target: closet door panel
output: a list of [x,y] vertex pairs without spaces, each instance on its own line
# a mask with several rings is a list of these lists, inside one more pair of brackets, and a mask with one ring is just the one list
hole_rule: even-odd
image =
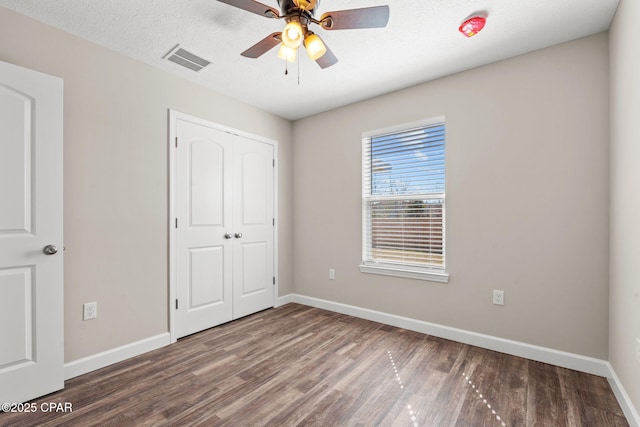
[[274,301],[274,272],[273,268],[274,226],[274,184],[273,145],[238,137],[234,144],[233,192],[234,214],[234,282],[234,319],[273,306]]

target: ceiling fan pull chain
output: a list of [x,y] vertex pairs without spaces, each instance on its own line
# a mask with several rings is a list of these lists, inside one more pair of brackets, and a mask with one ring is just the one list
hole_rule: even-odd
[[298,87],[300,84],[300,55],[298,55],[297,58],[298,59],[297,64],[298,74],[297,79]]

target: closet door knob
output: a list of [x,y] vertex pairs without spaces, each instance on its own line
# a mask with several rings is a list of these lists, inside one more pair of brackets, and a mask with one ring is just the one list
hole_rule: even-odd
[[242,233],[235,233],[235,238],[239,239],[240,238],[242,237]]
[[225,233],[224,236],[225,239],[230,239],[234,236],[230,233]]

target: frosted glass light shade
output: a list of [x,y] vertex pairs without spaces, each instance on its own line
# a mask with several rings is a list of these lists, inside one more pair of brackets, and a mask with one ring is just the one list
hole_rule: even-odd
[[278,57],[292,63],[295,62],[296,58],[296,54],[297,50],[289,47],[282,43],[280,46],[278,53]]
[[299,47],[303,40],[304,34],[302,27],[299,22],[295,21],[290,21],[285,27],[282,33],[282,40],[284,44],[290,48],[295,49]]
[[308,55],[312,60],[316,60],[323,56],[326,52],[326,47],[320,38],[320,37],[315,34],[311,34],[305,38],[304,43]]

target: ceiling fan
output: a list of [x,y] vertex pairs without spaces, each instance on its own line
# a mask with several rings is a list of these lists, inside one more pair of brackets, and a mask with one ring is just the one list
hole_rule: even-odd
[[258,58],[279,44],[278,57],[294,63],[298,47],[302,44],[305,48],[310,58],[316,62],[323,69],[331,66],[339,61],[336,57],[317,34],[308,29],[311,24],[315,24],[327,30],[335,30],[373,28],[381,28],[387,25],[389,17],[389,9],[388,5],[355,9],[343,10],[323,13],[319,20],[315,18],[315,13],[320,0],[277,0],[281,11],[253,0],[217,0],[223,3],[269,18],[285,20],[286,24],[282,32],[274,32],[240,54],[249,58]]

